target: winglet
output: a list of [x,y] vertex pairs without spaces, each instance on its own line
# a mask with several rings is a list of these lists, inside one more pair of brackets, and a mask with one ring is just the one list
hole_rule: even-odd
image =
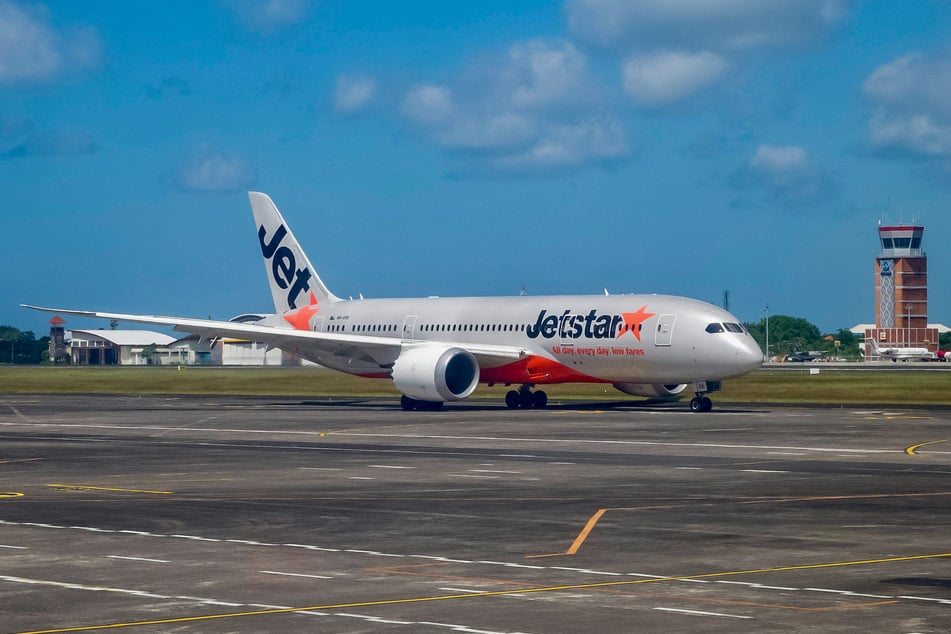
[[341,301],[324,284],[270,197],[261,192],[249,192],[249,197],[257,229],[258,238],[275,306],[276,312],[283,313],[309,304],[312,294],[318,303]]

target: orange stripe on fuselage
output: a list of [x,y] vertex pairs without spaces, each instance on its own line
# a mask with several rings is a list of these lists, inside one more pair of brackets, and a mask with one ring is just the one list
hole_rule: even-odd
[[[491,368],[481,368],[480,373],[480,383],[522,383],[545,384],[568,383],[611,383],[608,381],[577,372],[553,360],[538,356],[529,356],[513,363]],[[391,378],[390,373],[367,373],[356,375],[366,378]]]
[[480,375],[480,383],[525,383],[544,384],[567,383],[571,382],[580,383],[607,383],[607,381],[575,371],[553,360],[538,356],[529,356],[514,363],[492,368],[482,368]]

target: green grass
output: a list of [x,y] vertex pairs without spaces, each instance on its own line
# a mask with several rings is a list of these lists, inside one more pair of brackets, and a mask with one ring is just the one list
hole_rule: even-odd
[[[161,394],[263,395],[394,397],[399,395],[388,380],[364,379],[319,368],[276,368],[170,367],[84,367],[0,366],[0,394],[50,394],[65,393],[150,395]],[[717,402],[928,405],[951,406],[951,373],[931,371],[871,372],[824,370],[814,376],[805,371],[758,371],[723,383],[723,391],[713,396]],[[624,400],[629,398],[608,385],[594,384],[549,385],[544,388],[552,399]],[[507,388],[479,386],[475,398],[501,398]]]

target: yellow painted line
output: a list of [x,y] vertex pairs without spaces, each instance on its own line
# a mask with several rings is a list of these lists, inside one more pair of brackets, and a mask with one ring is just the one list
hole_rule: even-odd
[[15,498],[22,497],[25,495],[20,492],[0,492],[0,499],[5,498]]
[[229,613],[225,613],[131,622],[72,627],[24,632],[18,634],[53,634],[154,625],[160,625],[290,613],[305,611],[321,611],[454,600],[459,600],[486,597],[604,588],[700,579],[792,571],[904,562],[951,557],[951,553],[931,554],[837,562],[819,563],[733,571],[727,571],[656,578],[647,578],[579,584],[533,587],[517,589],[458,594],[308,606]]
[[935,440],[937,441],[932,441],[918,444],[908,447],[904,450],[907,455],[916,455],[916,451],[920,448],[926,446],[939,443],[946,442],[946,440]]
[[59,484],[54,483],[46,486],[59,489],[80,490],[105,491],[153,494],[168,495],[175,493],[171,491],[145,490],[91,486],[81,485]]

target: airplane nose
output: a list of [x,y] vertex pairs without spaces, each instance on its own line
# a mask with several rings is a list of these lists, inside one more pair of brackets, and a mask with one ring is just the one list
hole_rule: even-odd
[[743,341],[743,345],[738,348],[736,357],[737,365],[742,368],[744,373],[761,367],[764,361],[764,357],[763,352],[756,341],[747,334]]

